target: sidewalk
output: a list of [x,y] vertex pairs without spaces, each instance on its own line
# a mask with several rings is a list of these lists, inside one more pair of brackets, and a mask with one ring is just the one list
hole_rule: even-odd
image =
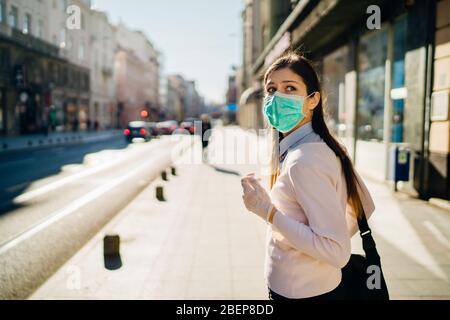
[[5,137],[0,137],[0,153],[15,150],[23,150],[48,146],[63,145],[72,143],[89,142],[104,140],[114,136],[118,136],[122,135],[122,130],[104,130],[106,131],[90,132],[73,132],[51,133],[47,135],[41,134],[28,135]]
[[[128,206],[33,295],[30,299],[268,299],[263,270],[264,263],[265,223],[245,210],[241,198],[240,176],[249,172],[258,172],[257,165],[232,165],[178,164],[176,177],[170,176],[167,182],[155,181]],[[392,299],[450,299],[450,212],[432,206],[425,202],[394,194],[385,185],[365,179],[374,198],[377,209],[370,221],[380,253]],[[121,236],[121,253],[122,267],[114,271],[107,270],[104,265],[102,240],[104,235],[116,233]],[[164,185],[167,202],[158,202],[154,196],[156,185]],[[360,237],[355,235],[353,242],[355,252],[361,252]],[[223,129],[229,134],[239,135],[246,134],[240,129]]]
[[[266,225],[255,216],[246,212],[241,199],[240,175],[257,169],[253,166],[222,166],[216,168],[205,165],[186,165],[177,165],[177,177],[169,176],[169,182],[155,181],[127,207],[94,239],[77,254],[31,297],[34,299],[67,299],[71,298],[104,299],[262,299],[267,297],[263,274],[264,244]],[[121,258],[123,266],[115,271],[109,271],[104,268],[102,238],[105,233],[118,233],[121,237]],[[81,290],[68,290],[67,283],[74,271],[80,270]],[[155,185],[165,185],[166,202],[158,202],[155,198]]]

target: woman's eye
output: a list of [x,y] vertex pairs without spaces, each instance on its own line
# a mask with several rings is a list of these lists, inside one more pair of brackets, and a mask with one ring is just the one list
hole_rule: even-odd
[[296,88],[292,86],[288,86],[287,88],[286,86],[286,90],[289,92],[295,91],[296,89]]
[[271,87],[273,88],[268,88],[267,91],[268,94],[272,94],[276,91],[275,88]]

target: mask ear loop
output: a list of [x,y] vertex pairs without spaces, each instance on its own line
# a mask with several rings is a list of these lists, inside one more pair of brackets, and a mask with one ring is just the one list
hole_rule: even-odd
[[[314,94],[318,91],[315,91],[305,97],[304,101],[308,98],[313,95],[316,95]],[[308,113],[311,113],[312,115],[313,111],[314,110],[309,110],[308,108]]]

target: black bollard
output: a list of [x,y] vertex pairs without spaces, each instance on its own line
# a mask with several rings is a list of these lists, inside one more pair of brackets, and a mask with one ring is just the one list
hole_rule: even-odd
[[178,175],[176,173],[176,168],[175,167],[171,167],[171,174],[174,176]]
[[163,187],[161,186],[157,186],[156,189],[156,198],[160,201],[165,201],[164,195],[163,192]]
[[167,177],[167,172],[166,171],[162,171],[161,173],[161,177],[163,181],[167,181],[168,180]]
[[106,235],[103,240],[104,244],[104,256],[111,256],[120,255],[120,236],[118,235]]

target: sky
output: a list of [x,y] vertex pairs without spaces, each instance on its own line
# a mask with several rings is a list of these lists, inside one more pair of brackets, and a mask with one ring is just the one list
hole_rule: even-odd
[[180,74],[187,79],[196,81],[197,89],[207,102],[224,103],[228,77],[232,72],[231,66],[241,64],[242,32],[241,12],[243,8],[243,0],[101,0],[93,0],[93,6],[97,9],[107,12],[112,23],[123,22],[127,27],[144,31],[154,45],[163,55],[163,76],[169,74]]

